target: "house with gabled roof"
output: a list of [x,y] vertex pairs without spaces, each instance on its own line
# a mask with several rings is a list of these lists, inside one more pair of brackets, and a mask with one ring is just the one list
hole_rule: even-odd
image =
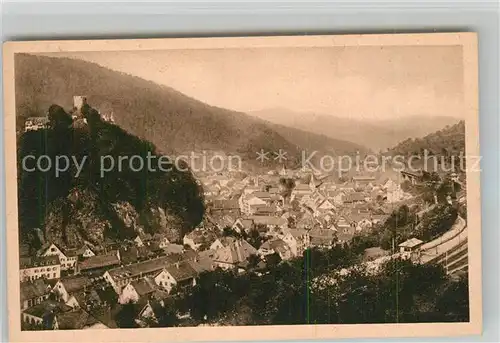
[[72,257],[68,260],[70,261],[74,260],[76,256],[76,260],[88,258],[96,255],[96,254],[93,249],[89,247],[89,246],[86,242],[84,245],[78,248],[65,248],[63,251],[67,258],[68,257]]
[[236,238],[229,236],[221,237],[212,243],[209,250],[215,251],[231,245],[232,244],[236,241]]
[[73,269],[78,259],[78,250],[76,249],[66,251],[59,247],[53,243],[49,242],[42,246],[39,250],[37,254],[39,256],[45,257],[50,256],[58,256],[61,266],[61,270]]
[[241,217],[243,218],[239,218],[236,220],[231,228],[236,232],[241,234],[243,232],[249,233],[255,226],[253,220],[249,218]]
[[209,251],[205,254],[201,253],[193,260],[190,260],[186,262],[195,270],[198,275],[205,272],[209,272],[215,270],[217,266],[216,265],[213,260],[213,255],[214,257],[215,252]]
[[113,288],[109,284],[105,283],[92,285],[90,288],[88,288],[73,293],[65,303],[67,305],[73,308],[82,308],[87,310],[92,309],[97,307],[110,306],[117,303],[118,299],[117,295]]
[[153,324],[158,324],[163,312],[165,308],[165,304],[163,300],[149,299],[145,299],[145,301],[139,302],[136,305],[138,309],[136,319],[136,323],[141,327],[149,327]]
[[59,299],[61,299],[65,302],[67,302],[71,295],[77,292],[84,290],[91,287],[92,283],[89,277],[84,275],[75,275],[62,278],[56,283],[52,289],[53,293],[55,293]]
[[406,253],[410,253],[418,249],[424,242],[416,238],[411,238],[399,244],[398,247],[400,248],[400,252],[403,254]]
[[216,227],[221,231],[225,228],[230,227],[234,224],[235,220],[240,216],[223,215],[225,216],[221,216],[213,217],[213,221],[214,221]]
[[235,268],[240,269],[244,268],[247,262],[248,258],[252,255],[257,255],[257,250],[247,242],[244,240],[238,240],[228,246],[216,250],[215,254],[213,259],[215,264],[219,267],[226,270]]
[[267,241],[262,244],[258,251],[259,257],[264,258],[269,255],[276,253],[280,256],[281,260],[288,260],[294,256],[289,245],[283,240],[279,238],[275,238]]
[[317,207],[317,210],[322,212],[325,211],[335,210],[336,208],[336,206],[331,202],[327,199],[326,199],[322,201],[321,201]]
[[174,287],[187,287],[196,285],[196,277],[198,276],[198,272],[193,267],[190,262],[179,262],[167,267],[163,270],[163,274],[161,276],[161,285],[169,294]]
[[154,258],[136,263],[131,264],[108,270],[103,274],[103,278],[113,286],[117,294],[121,293],[122,288],[132,281],[147,276],[153,276],[166,267],[180,261],[194,260],[196,257],[196,253],[191,250],[191,255],[189,251],[186,251],[182,254],[175,254]]
[[119,266],[121,262],[119,250],[115,250],[107,253],[90,257],[82,261],[76,263],[75,273],[88,273],[86,274],[102,272],[109,269]]
[[135,280],[131,281],[122,289],[118,300],[120,304],[135,303],[142,297],[146,297],[154,293],[159,287],[155,281],[154,277],[148,276]]
[[183,244],[188,246],[195,251],[208,249],[211,245],[218,237],[217,233],[213,230],[201,229],[196,229],[186,234],[183,238]]

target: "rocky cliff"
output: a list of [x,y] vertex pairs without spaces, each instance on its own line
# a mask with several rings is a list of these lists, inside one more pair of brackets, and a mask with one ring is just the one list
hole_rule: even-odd
[[[181,171],[172,164],[169,172],[145,166],[141,169],[127,163],[102,171],[103,157],[109,156],[108,161],[136,156],[146,161],[148,156],[158,156],[155,146],[126,132],[119,127],[101,120],[97,111],[88,106],[83,111],[88,123],[84,126],[67,124],[69,114],[59,106],[51,106],[49,112],[50,128],[22,133],[18,138],[18,185],[21,238],[32,237],[34,228],[42,228],[46,240],[52,241],[64,247],[77,247],[83,240],[99,246],[107,239],[120,240],[143,233],[166,233],[171,240],[178,241],[201,221],[204,211],[203,194],[190,171]],[[69,159],[69,169],[56,173],[55,162],[59,157],[60,165],[64,165],[64,155]],[[43,162],[41,170],[35,161],[52,162],[52,168],[47,169]],[[26,160],[23,169],[23,158],[33,156]]]

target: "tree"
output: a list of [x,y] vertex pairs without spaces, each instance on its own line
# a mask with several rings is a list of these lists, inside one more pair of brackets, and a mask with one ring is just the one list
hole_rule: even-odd
[[425,213],[415,232],[415,236],[420,239],[426,241],[431,240],[442,234],[450,229],[457,219],[458,213],[457,209],[452,206],[448,204],[440,204],[427,213]]
[[122,305],[118,313],[116,314],[115,319],[116,323],[119,328],[133,328],[137,327],[137,322],[136,324],[135,320],[137,313],[135,307],[135,305],[131,302],[125,303],[127,304]]
[[61,106],[53,104],[49,107],[48,114],[48,118],[50,122],[50,126],[55,130],[59,131],[60,130],[67,130],[71,125],[73,121],[71,116],[65,112],[65,111]]
[[[254,248],[259,249],[263,242],[264,242],[264,238],[260,235],[260,233],[258,229],[259,226],[256,228],[252,228],[249,233],[247,240],[248,243],[254,247]],[[262,225],[263,224],[259,224],[257,225]]]
[[299,211],[300,209],[300,204],[298,200],[297,199],[293,199],[295,200],[291,201],[291,204],[293,211]]
[[237,279],[233,273],[229,271],[224,271],[219,268],[211,272],[206,272],[201,274],[196,285],[186,299],[187,305],[191,312],[191,316],[196,320],[200,322],[217,320],[227,311],[231,310],[235,305],[238,299],[243,295],[242,292],[245,292],[246,287],[241,279]]
[[233,237],[237,239],[240,239],[245,236],[244,235],[243,233],[239,233],[231,228],[232,227],[227,226],[223,228],[223,236],[228,237]]
[[282,260],[279,254],[275,252],[274,253],[267,256],[265,258],[268,268],[273,268],[277,266]]
[[233,235],[233,231],[231,227],[227,226],[223,228],[223,236],[228,237]]
[[258,255],[250,255],[248,259],[248,263],[249,269],[253,269],[254,268],[258,265],[261,260]]
[[282,190],[281,195],[285,198],[290,197],[294,187],[295,187],[295,182],[293,179],[287,178],[280,178],[279,182],[281,186]]
[[[179,321],[179,320],[177,316],[177,308],[176,306],[172,306],[166,305],[167,306],[162,306],[157,319],[158,319],[158,326],[161,327],[173,327],[178,325]],[[172,305],[176,305],[174,304],[169,304]]]
[[384,200],[382,195],[379,194],[378,196],[377,194],[376,201],[379,205],[383,204]]
[[469,302],[468,279],[468,274],[465,274],[457,280],[448,281],[444,286],[436,302],[436,311],[444,316],[443,321],[450,322],[468,322],[470,314],[469,311]]

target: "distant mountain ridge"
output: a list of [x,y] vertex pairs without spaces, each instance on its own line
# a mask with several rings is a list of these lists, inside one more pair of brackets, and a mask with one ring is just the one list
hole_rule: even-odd
[[208,105],[185,95],[171,88],[133,76],[108,69],[92,63],[74,59],[18,54],[16,58],[16,108],[18,116],[18,130],[22,127],[25,117],[43,115],[51,104],[57,103],[66,109],[71,109],[73,95],[86,95],[91,105],[101,110],[112,110],[116,123],[124,129],[140,138],[150,140],[162,154],[174,154],[188,150],[197,151],[221,151],[240,155],[245,160],[255,162],[256,152],[261,150],[274,151],[281,149],[288,152],[289,164],[296,164],[301,154],[301,150],[344,151],[354,152],[366,149],[360,145],[307,132],[270,125],[264,121],[242,113]]
[[452,125],[458,123],[460,119],[455,117],[439,116],[434,117],[422,116],[411,116],[403,119],[363,120],[348,118],[337,117],[333,115],[324,114],[320,114],[312,112],[297,112],[283,108],[275,108],[248,112],[251,115],[277,124],[281,124],[337,139],[351,142],[369,147],[374,150],[391,148],[400,142],[410,138],[416,138],[421,137],[436,131],[448,125]]

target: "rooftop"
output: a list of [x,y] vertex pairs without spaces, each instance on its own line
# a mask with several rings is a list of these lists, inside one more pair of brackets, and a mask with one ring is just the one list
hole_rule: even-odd
[[285,225],[288,223],[286,219],[280,217],[270,216],[252,216],[248,218],[252,220],[253,220],[256,225],[262,224],[263,225],[269,225],[280,226]]
[[43,266],[49,266],[58,265],[60,264],[59,257],[56,255],[52,256],[40,257],[24,257],[20,259],[20,269],[24,269]]
[[83,261],[78,263],[79,270],[84,270],[98,268],[102,268],[120,264],[120,259],[118,258],[117,251],[113,251],[107,254],[92,256]]
[[143,296],[154,292],[158,287],[153,278],[149,277],[145,277],[137,280],[132,281],[131,284],[134,288],[139,296]]
[[29,300],[43,296],[50,292],[50,285],[46,283],[44,279],[38,279],[33,281],[22,282],[20,285],[20,295],[21,301]]
[[226,247],[217,250],[214,257],[214,261],[232,264],[237,264],[246,261],[249,256],[257,254],[257,250],[247,242],[244,240],[239,240]]
[[57,314],[56,317],[59,329],[65,330],[78,329],[82,329],[86,326],[91,325],[98,323],[98,321],[87,312],[82,309],[76,309],[74,310]]
[[214,200],[212,206],[213,209],[225,209],[230,210],[237,209],[241,208],[239,206],[238,200]]
[[60,281],[64,286],[65,290],[69,293],[71,293],[85,288],[91,286],[91,281],[87,276],[81,275],[73,275],[75,276],[70,276],[63,278],[60,279]]
[[70,311],[72,308],[68,306],[63,303],[52,300],[46,300],[41,303],[27,309],[24,312],[31,315],[36,317],[41,318],[50,313],[54,313]]
[[164,256],[133,264],[113,269],[108,271],[111,276],[116,279],[121,279],[130,278],[142,274],[146,274],[153,273],[162,269],[177,262],[190,258],[190,257],[184,254],[173,254],[168,256]]
[[412,248],[417,246],[423,243],[424,242],[416,238],[412,238],[398,245],[400,247],[405,247]]
[[178,282],[190,279],[196,277],[198,273],[197,272],[189,262],[179,262],[164,269]]

